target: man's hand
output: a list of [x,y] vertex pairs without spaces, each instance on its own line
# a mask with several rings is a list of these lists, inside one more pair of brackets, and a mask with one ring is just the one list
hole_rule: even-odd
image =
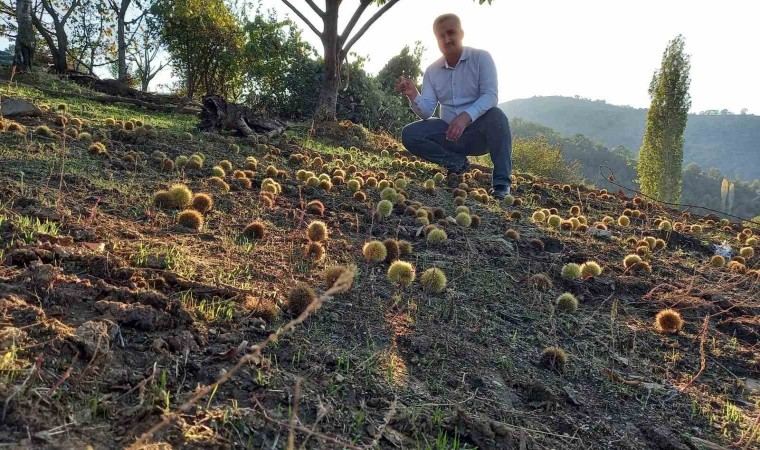
[[471,118],[469,114],[464,112],[456,116],[451,122],[448,127],[446,134],[446,138],[451,141],[457,141],[462,135],[467,126],[469,126],[472,122]]
[[415,84],[411,80],[404,76],[401,76],[396,79],[395,88],[396,91],[401,93],[408,97],[411,101],[415,99],[419,93]]

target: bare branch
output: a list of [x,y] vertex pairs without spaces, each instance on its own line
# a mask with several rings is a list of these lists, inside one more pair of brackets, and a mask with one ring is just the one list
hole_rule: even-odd
[[61,19],[61,24],[65,24],[68,19],[73,12],[78,8],[81,2],[81,0],[75,0],[71,5],[67,12],[64,15]]
[[347,54],[350,49],[362,36],[370,27],[376,21],[400,0],[390,0],[367,21],[364,25],[351,39],[343,48],[342,51]]
[[366,9],[372,2],[372,0],[361,0],[359,7],[357,8],[343,32],[339,38],[340,45],[345,42],[348,37],[352,31],[358,21]]
[[325,16],[325,12],[320,9],[313,1],[314,0],[306,0],[307,4],[321,17],[323,17]]
[[300,19],[306,23],[309,27],[320,39],[323,37],[323,33],[318,30],[302,13],[287,0],[282,0],[282,2],[286,4]]

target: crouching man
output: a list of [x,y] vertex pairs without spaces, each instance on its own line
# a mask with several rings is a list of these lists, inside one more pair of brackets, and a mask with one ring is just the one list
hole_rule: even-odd
[[[492,57],[486,51],[463,46],[462,41],[464,35],[459,18],[453,14],[445,14],[435,19],[433,28],[442,57],[425,70],[421,94],[412,81],[402,76],[397,79],[395,88],[409,99],[411,108],[422,120],[407,125],[402,132],[402,142],[409,152],[423,159],[444,166],[450,175],[459,175],[469,169],[468,155],[490,155],[493,165],[492,196],[500,200],[510,193],[512,141],[508,120],[504,113],[497,107],[498,93],[497,71]],[[431,117],[440,102],[441,119]]]

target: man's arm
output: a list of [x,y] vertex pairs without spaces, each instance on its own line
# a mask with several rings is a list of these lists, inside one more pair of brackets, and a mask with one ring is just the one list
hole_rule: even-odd
[[415,94],[417,95],[408,96],[412,110],[423,120],[430,118],[433,114],[437,106],[438,102],[434,87],[429,76],[428,71],[426,71],[423,78],[423,86],[422,93],[417,93],[415,88]]
[[469,107],[465,110],[471,118],[473,122],[490,109],[496,106],[498,101],[498,83],[496,67],[491,55],[487,52],[483,52],[480,56],[479,61],[479,83],[480,97]]

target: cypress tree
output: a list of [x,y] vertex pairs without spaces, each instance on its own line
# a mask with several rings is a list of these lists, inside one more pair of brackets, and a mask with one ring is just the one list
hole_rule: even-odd
[[683,136],[691,103],[689,92],[690,78],[690,56],[684,53],[684,38],[680,35],[669,43],[663,55],[661,67],[654,74],[649,87],[651,105],[648,111],[645,133],[639,155],[638,168],[639,180],[642,190],[646,194],[664,201],[676,203],[680,201],[681,194],[683,151]]

